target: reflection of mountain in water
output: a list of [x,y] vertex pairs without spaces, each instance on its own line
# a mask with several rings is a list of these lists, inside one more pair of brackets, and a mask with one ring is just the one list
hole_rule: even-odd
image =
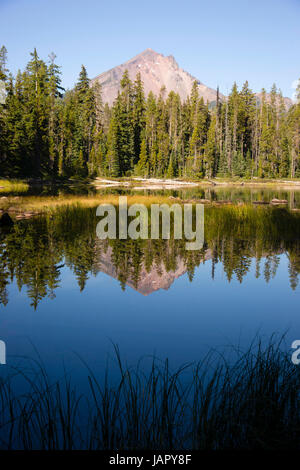
[[55,212],[55,217],[42,217],[34,220],[17,223],[6,231],[0,231],[0,304],[6,305],[9,300],[9,284],[15,279],[19,289],[25,288],[32,305],[35,309],[44,297],[55,298],[56,289],[64,286],[63,266],[72,272],[77,281],[80,292],[84,289],[90,276],[102,272],[118,280],[122,289],[130,286],[145,296],[160,289],[169,289],[173,282],[185,273],[191,282],[196,274],[196,268],[209,259],[211,270],[211,278],[214,279],[215,267],[217,263],[221,263],[227,283],[236,278],[241,284],[246,279],[252,265],[255,269],[255,276],[264,278],[266,283],[275,277],[280,261],[280,255],[285,254],[288,259],[288,265],[283,265],[283,273],[288,279],[292,289],[296,289],[300,270],[300,214],[291,212],[285,209],[238,207],[215,207],[205,209],[205,247],[198,251],[186,251],[185,240],[162,240],[99,240],[96,236],[96,227],[97,221],[94,208],[86,209],[78,207],[64,208]]
[[[143,263],[141,267],[138,280],[136,281],[130,277],[126,280],[126,284],[142,294],[146,296],[160,289],[168,290],[175,280],[187,272],[187,266],[184,260],[179,256],[177,256],[175,261],[176,267],[174,270],[167,271],[165,264],[157,265],[152,265],[148,271]],[[95,271],[104,273],[116,279],[119,279],[118,267],[113,263],[113,251],[111,247],[109,247],[106,252],[101,252],[98,259],[95,263]],[[212,255],[211,250],[207,249],[205,253],[203,261],[211,259]]]

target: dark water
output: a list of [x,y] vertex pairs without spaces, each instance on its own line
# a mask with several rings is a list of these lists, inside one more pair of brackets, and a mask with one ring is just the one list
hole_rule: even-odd
[[1,374],[17,361],[17,356],[31,356],[36,348],[50,371],[54,374],[60,373],[63,359],[69,366],[75,379],[80,381],[84,373],[78,355],[94,368],[102,371],[113,349],[112,343],[117,344],[128,363],[135,363],[142,355],[153,354],[162,358],[168,357],[174,366],[190,361],[197,361],[211,348],[248,344],[257,333],[267,337],[274,332],[281,334],[287,331],[287,343],[300,338],[300,289],[298,283],[300,268],[300,214],[285,208],[253,207],[205,207],[205,245],[200,251],[186,251],[184,240],[118,240],[102,241],[96,238],[96,208],[83,209],[79,208],[60,209],[54,215],[19,221],[10,229],[2,230],[0,236],[0,339],[5,341],[7,349],[7,365],[0,367]]

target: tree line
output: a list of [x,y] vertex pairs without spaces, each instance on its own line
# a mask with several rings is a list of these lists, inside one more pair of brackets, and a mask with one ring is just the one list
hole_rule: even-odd
[[209,178],[217,177],[275,178],[300,177],[300,84],[297,90],[298,101],[287,110],[282,94],[274,85],[269,94],[263,89],[258,99],[246,81],[241,90],[234,84],[228,99],[221,99],[217,89],[216,103],[207,103],[199,94],[197,83],[193,84],[190,96],[183,102],[173,90],[167,96],[164,87],[157,98],[151,91],[146,98],[140,73],[133,82],[126,70],[120,82],[120,91],[111,108],[102,101],[101,86],[97,83],[91,84],[86,69],[82,66],[75,88],[66,91],[62,88],[60,67],[55,63],[55,54],[50,54],[48,62],[41,60],[35,49],[23,73],[19,71],[14,78],[7,69],[7,52],[4,46],[0,49],[0,81],[6,97],[0,101],[0,174],[7,177],[80,178],[102,176],[119,177],[123,176]]

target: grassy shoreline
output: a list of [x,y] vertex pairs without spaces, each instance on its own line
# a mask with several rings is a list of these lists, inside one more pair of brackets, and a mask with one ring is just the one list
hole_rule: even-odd
[[[10,213],[10,215],[18,217],[19,213],[46,214],[58,208],[70,206],[79,206],[85,208],[98,207],[96,206],[103,203],[117,205],[119,200],[119,195],[104,195],[78,196],[74,195],[54,196],[24,196],[7,197],[4,199],[0,199],[0,211]],[[128,204],[142,203],[148,206],[155,203],[159,204],[164,203],[172,204],[172,200],[168,196],[164,197],[158,196],[151,196],[137,195],[139,196],[128,195]]]
[[[0,198],[0,215],[7,212],[13,218],[19,219],[39,215],[48,214],[60,208],[68,207],[95,208],[100,204],[111,204],[118,207],[120,194],[98,194],[87,196],[70,195],[56,196],[8,196]],[[180,204],[197,204],[195,203],[204,204],[208,207],[231,207],[239,210],[258,207],[273,208],[278,207],[287,209],[287,201],[284,203],[259,201],[245,202],[236,202],[229,200],[212,200],[196,198],[192,198],[186,199],[178,197],[159,195],[144,195],[140,194],[134,195],[127,195],[128,206],[134,204],[144,204],[147,208],[154,204],[166,204],[170,205],[175,203]],[[296,212],[300,211],[298,208],[294,208],[290,211]]]
[[[154,203],[160,204],[187,203],[201,203],[213,206],[218,205],[250,205],[261,204],[272,205],[273,197],[275,206],[277,195],[273,196],[266,200],[259,195],[257,202],[253,197],[243,200],[242,196],[236,199],[232,197],[231,190],[236,191],[252,188],[258,191],[266,189],[274,192],[283,190],[300,191],[300,181],[270,180],[264,182],[256,180],[224,179],[204,180],[196,182],[191,180],[174,179],[170,180],[154,179],[111,178],[111,179],[100,178],[101,186],[94,185],[94,181],[86,180],[74,180],[62,183],[56,184],[56,189],[68,187],[74,189],[79,188],[79,194],[69,194],[63,188],[61,194],[53,196],[27,194],[31,183],[20,180],[0,180],[0,216],[4,211],[17,219],[49,212],[59,207],[73,205],[79,205],[83,207],[95,207],[102,203],[118,204],[119,190],[127,192],[128,204],[142,203],[148,206]],[[80,194],[80,188],[89,189],[90,194]],[[210,195],[211,191],[217,192],[221,195],[217,198]],[[181,191],[176,193],[177,197],[172,196],[174,190]],[[276,204],[280,204],[280,194]],[[290,210],[299,211],[294,206]],[[97,187],[103,191],[96,192]],[[285,199],[285,205],[289,202]],[[3,189],[1,196],[1,185]],[[228,194],[225,193],[228,188]]]
[[28,190],[29,188],[29,183],[24,180],[13,179],[13,180],[4,179],[0,179],[0,193],[15,192],[24,192]]

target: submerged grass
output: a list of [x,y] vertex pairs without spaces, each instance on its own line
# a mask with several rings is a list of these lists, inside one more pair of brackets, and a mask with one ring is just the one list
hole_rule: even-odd
[[[0,448],[5,449],[160,449],[288,449],[300,447],[300,399],[299,395],[300,369],[292,364],[290,356],[284,352],[281,341],[272,337],[266,346],[258,339],[245,353],[235,349],[235,360],[227,361],[223,355],[212,352],[197,364],[186,364],[172,372],[168,360],[161,362],[153,357],[151,365],[140,361],[134,369],[125,365],[116,346],[115,352],[119,373],[119,380],[111,380],[107,369],[104,379],[100,379],[86,364],[89,394],[80,395],[66,372],[62,380],[52,381],[41,361],[31,361],[16,368],[8,379],[2,379],[0,386]],[[14,392],[14,381],[21,379],[27,383],[27,390],[18,396]]]

